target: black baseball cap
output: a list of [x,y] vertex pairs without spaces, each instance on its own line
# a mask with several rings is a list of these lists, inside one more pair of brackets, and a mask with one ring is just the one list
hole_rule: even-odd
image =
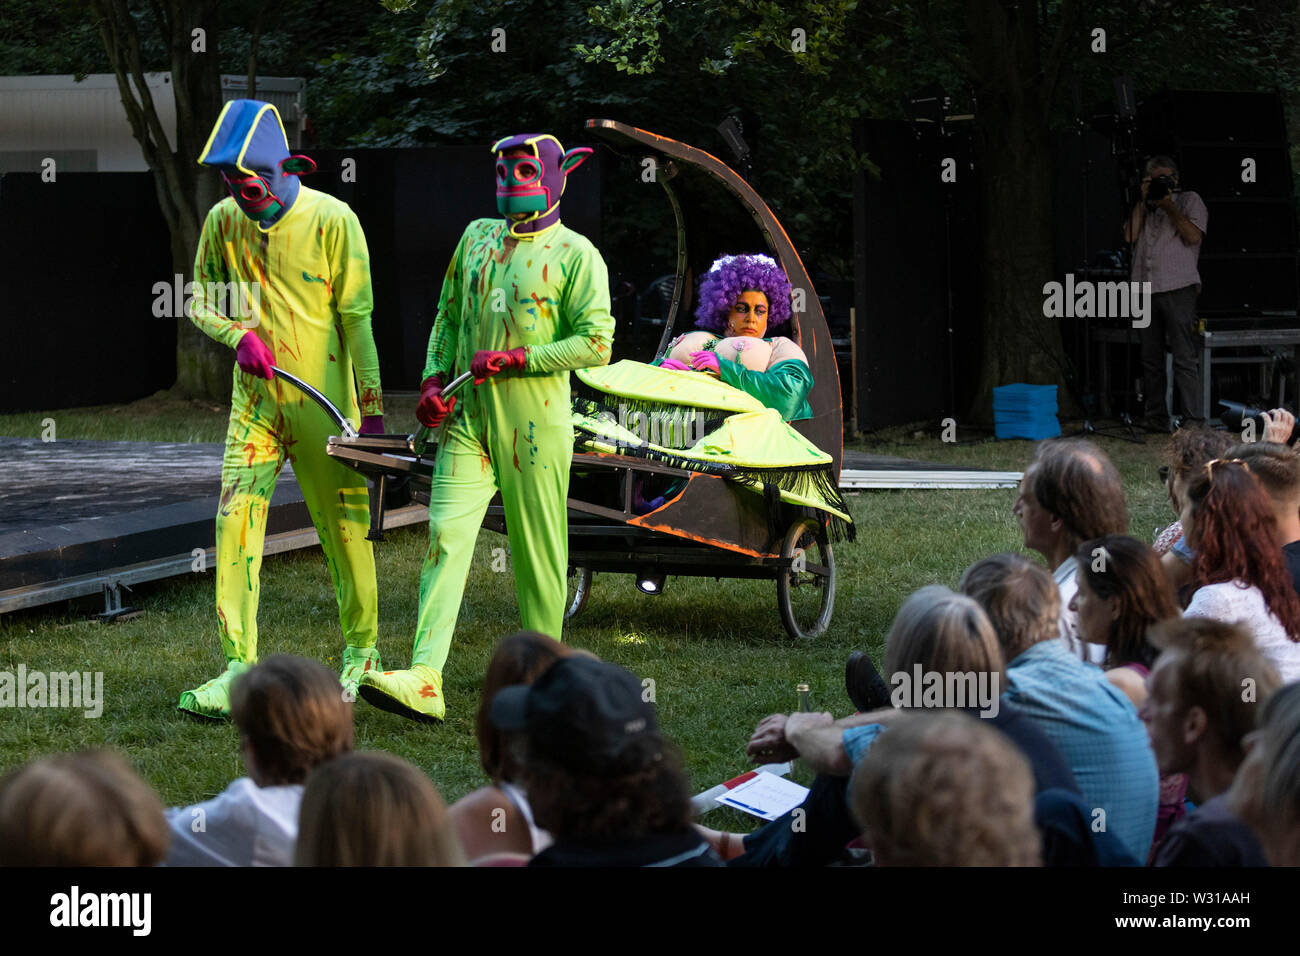
[[570,770],[582,772],[627,772],[634,768],[620,768],[620,760],[633,743],[660,736],[654,706],[643,698],[643,684],[634,674],[617,665],[577,655],[554,662],[532,685],[520,684],[502,688],[492,700],[489,713],[492,724],[504,731],[525,733],[531,751]]

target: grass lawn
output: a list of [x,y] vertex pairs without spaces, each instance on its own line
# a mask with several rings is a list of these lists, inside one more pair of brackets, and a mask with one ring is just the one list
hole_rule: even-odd
[[[812,642],[794,643],[781,628],[773,582],[671,578],[662,597],[642,596],[629,576],[597,575],[587,609],[567,627],[565,639],[653,680],[661,724],[683,750],[695,791],[745,770],[744,745],[759,718],[796,707],[795,684],[809,682],[815,706],[841,716],[852,711],[843,688],[843,663],[852,649],[868,648],[878,664],[889,625],[900,602],[916,587],[935,582],[954,587],[967,564],[996,551],[1020,549],[1020,537],[1011,510],[1016,493],[1008,490],[871,491],[847,496],[858,525],[858,542],[837,545],[838,594],[831,632]],[[130,601],[147,612],[137,619],[104,625],[93,619],[94,601],[0,616],[0,670],[103,671],[103,717],[87,720],[80,711],[13,709],[0,713],[0,771],[40,754],[106,745],[124,752],[171,806],[207,799],[242,773],[234,727],[195,721],[174,710],[179,693],[217,674],[221,666],[210,572],[139,586]],[[484,530],[479,541],[444,682],[449,718],[441,726],[416,725],[357,701],[355,715],[358,748],[390,750],[424,768],[450,802],[486,782],[478,763],[473,728],[479,685],[496,640],[518,628],[518,615],[510,572],[493,572],[491,550],[505,539]],[[342,645],[334,596],[319,548],[267,558],[263,566],[259,653],[300,653],[338,668]],[[174,441],[220,441],[224,437],[226,409],[156,397],[127,405],[0,416],[0,435],[38,437],[46,416],[55,418],[58,437]],[[376,549],[380,594],[380,648],[387,667],[408,663],[416,615],[418,572],[428,538],[424,525],[392,532]],[[873,452],[1003,470],[1021,470],[1032,454],[1032,442],[979,440],[955,445],[900,427],[852,445]],[[1133,534],[1148,541],[1155,527],[1173,518],[1155,472],[1163,442],[1153,435],[1144,446],[1099,438],[1125,478]],[[387,396],[390,431],[413,421],[414,395]],[[705,818],[709,825],[752,829],[752,818],[719,809]]]

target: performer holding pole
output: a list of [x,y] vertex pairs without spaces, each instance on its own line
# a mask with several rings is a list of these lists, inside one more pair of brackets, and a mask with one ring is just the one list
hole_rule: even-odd
[[[373,705],[416,720],[444,719],[442,678],[480,525],[493,494],[501,491],[523,629],[561,638],[568,557],[566,508],[573,446],[569,370],[608,364],[614,329],[606,265],[590,240],[561,224],[559,206],[567,175],[591,154],[589,147],[565,151],[554,135],[520,134],[495,143],[498,209],[506,219],[479,219],[467,226],[447,270],[429,346],[417,418],[434,428],[450,415],[438,447],[431,489],[429,547],[421,573],[419,614],[410,669],[386,672],[370,670],[360,678],[359,694]],[[455,371],[472,371],[476,385],[445,401],[441,394]]]
[[[218,169],[232,195],[209,210],[197,251],[191,320],[209,336],[235,349],[237,360],[216,527],[216,601],[221,645],[227,664],[222,675],[180,696],[178,709],[213,718],[229,717],[229,694],[234,678],[256,663],[259,577],[269,505],[279,471],[288,457],[322,544],[336,594],[345,644],[341,682],[353,691],[362,672],[381,667],[377,648],[377,589],[372,545],[367,539],[369,503],[365,482],[353,471],[327,457],[324,447],[334,425],[299,389],[272,376],[276,365],[314,385],[367,433],[383,433],[380,371],[371,329],[372,296],[367,245],[358,218],[344,202],[299,184],[298,176],[316,169],[310,158],[291,155],[276,107],[254,99],[227,102],[198,162]],[[236,297],[255,314],[239,316],[229,303],[237,289],[256,293]]]

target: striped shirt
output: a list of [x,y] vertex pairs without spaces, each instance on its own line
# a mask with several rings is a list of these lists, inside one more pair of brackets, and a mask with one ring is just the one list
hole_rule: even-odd
[[[1150,281],[1152,294],[1177,290],[1193,284],[1199,292],[1201,286],[1198,265],[1201,244],[1187,245],[1179,235],[1173,221],[1162,208],[1144,213],[1143,227],[1134,245],[1131,279],[1135,281]],[[1174,206],[1205,235],[1209,212],[1200,196],[1193,191],[1178,191],[1173,194]]]
[[1146,859],[1155,828],[1159,799],[1159,774],[1147,733],[1132,702],[1097,669],[1072,656],[1060,640],[1048,640],[1031,646],[1008,663],[1005,674],[1008,688],[1002,697],[1033,720],[1060,749],[1076,778],[1084,799],[1093,812],[1092,826],[1114,833],[1137,860]]

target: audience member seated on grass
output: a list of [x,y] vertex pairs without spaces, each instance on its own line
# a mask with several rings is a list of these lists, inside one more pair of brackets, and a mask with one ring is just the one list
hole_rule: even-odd
[[[1082,639],[1091,644],[1105,647],[1103,665],[1107,678],[1140,709],[1148,696],[1146,681],[1159,652],[1147,637],[1148,629],[1157,622],[1182,617],[1173,589],[1154,551],[1142,542],[1126,535],[1110,535],[1084,543],[1077,552],[1078,590],[1074,599]],[[1160,806],[1152,849],[1162,840],[1170,825],[1185,815],[1186,777],[1181,773],[1161,777]]]
[[490,703],[490,720],[500,731],[523,736],[521,781],[531,804],[537,825],[549,831],[555,842],[531,859],[530,866],[616,866],[689,867],[722,865],[703,838],[691,826],[688,784],[677,752],[660,733],[653,704],[644,700],[642,682],[624,668],[579,655],[558,660],[531,685],[520,684],[500,689]]
[[1259,838],[1271,866],[1300,866],[1300,683],[1291,683],[1279,689],[1261,707],[1258,729],[1247,736],[1246,745],[1247,754],[1228,793],[1227,801],[1230,809],[1238,818],[1250,824]]
[[1277,538],[1282,544],[1283,558],[1291,578],[1293,587],[1300,593],[1300,453],[1289,446],[1273,442],[1255,442],[1235,445],[1223,455],[1228,459],[1238,458],[1245,462],[1269,499],[1276,525]]
[[1127,695],[1136,707],[1140,707],[1147,696],[1146,679],[1159,652],[1147,637],[1148,628],[1161,621],[1182,617],[1174,593],[1155,553],[1149,546],[1127,535],[1108,535],[1082,544],[1076,554],[1078,570],[1076,595],[1073,601],[1082,640],[1104,648],[1103,666],[1108,679]]
[[500,642],[486,670],[476,720],[476,731],[481,765],[492,783],[465,796],[451,806],[450,815],[471,866],[486,858],[500,866],[512,858],[523,863],[552,843],[550,835],[536,825],[525,793],[518,784],[519,767],[510,736],[494,727],[489,718],[490,704],[496,693],[504,687],[519,684],[531,684],[557,660],[574,653],[569,647],[539,633],[526,631],[509,636]]
[[1248,466],[1239,460],[1215,459],[1188,482],[1182,518],[1185,536],[1196,554],[1193,582],[1195,590],[1184,614],[1246,624],[1257,645],[1274,666],[1285,684],[1300,678],[1300,603],[1282,554],[1270,503]]
[[1178,518],[1182,513],[1187,482],[1195,475],[1203,471],[1207,462],[1224,456],[1235,437],[1230,433],[1199,426],[1181,428],[1172,435],[1165,456],[1164,472],[1166,489],[1175,517],[1175,522],[1156,534],[1153,548],[1160,557],[1162,565],[1180,599],[1180,606],[1187,602],[1181,592],[1191,584],[1194,555],[1184,539],[1184,527]]
[[1098,669],[1073,656],[1059,639],[1059,591],[1051,577],[1039,566],[1021,555],[1001,554],[981,560],[965,570],[960,589],[979,603],[989,616],[1007,662],[1005,700],[1022,711],[1052,739],[1066,759],[1090,808],[1104,811],[1104,829],[1117,836],[1136,861],[1146,860],[1155,829],[1159,796],[1159,775],[1146,731],[1129,699]]
[[433,867],[464,866],[464,856],[442,798],[429,778],[418,768],[401,759],[383,752],[356,752],[340,756],[317,767],[308,777],[302,799],[294,864],[298,866],[390,866]]
[[1166,621],[1152,629],[1152,638],[1162,650],[1149,680],[1149,695],[1141,710],[1162,774],[1186,774],[1191,794],[1201,806],[1172,827],[1157,848],[1153,862],[1157,866],[1231,866],[1266,865],[1255,834],[1230,810],[1226,794],[1245,756],[1243,741],[1254,730],[1261,706],[1280,686],[1276,671],[1254,645],[1249,632],[1240,626],[1199,618]]
[[[989,724],[1007,736],[1028,762],[1038,791],[1056,788],[1077,793],[1077,785],[1060,752],[1034,723],[999,697],[1003,681],[1002,653],[987,617],[975,602],[942,586],[928,586],[912,594],[899,609],[887,638],[885,663],[900,711],[891,707],[834,721],[830,714],[771,715],[758,724],[747,752],[758,763],[774,763],[798,757],[818,772],[806,801],[798,808],[748,835],[699,828],[731,866],[823,866],[835,861],[859,832],[847,808],[848,776],[884,728],[891,727],[903,709],[949,705]],[[915,683],[918,673],[961,676],[966,680],[950,684],[967,699],[928,701],[904,692]],[[980,687],[987,689],[983,707],[977,699]]]
[[1082,658],[1089,650],[1079,637],[1076,615],[1069,609],[1076,589],[1076,550],[1083,541],[1114,533],[1127,533],[1129,520],[1123,488],[1118,472],[1103,451],[1089,441],[1070,439],[1052,439],[1039,443],[1034,459],[1024,473],[1013,511],[1019,523],[1025,547],[1039,552],[1046,560],[1060,591],[1059,634],[1069,651]]
[[166,863],[171,866],[292,866],[304,782],[314,767],[353,749],[353,705],[342,698],[338,676],[316,661],[285,654],[267,657],[237,679],[231,693],[232,720],[240,732],[242,759],[248,775],[235,780],[217,797],[194,806],[170,809],[167,814],[173,837]]
[[1035,788],[1029,765],[1013,743],[990,726],[956,713],[911,712],[896,714],[889,728],[854,773],[850,789],[850,803],[878,866],[1041,866],[1039,833],[1034,820]]
[[106,751],[92,751],[73,754],[60,754],[38,759],[10,772],[0,782],[0,867],[140,867],[155,866],[164,859],[170,836],[161,803],[154,792],[119,755]]

